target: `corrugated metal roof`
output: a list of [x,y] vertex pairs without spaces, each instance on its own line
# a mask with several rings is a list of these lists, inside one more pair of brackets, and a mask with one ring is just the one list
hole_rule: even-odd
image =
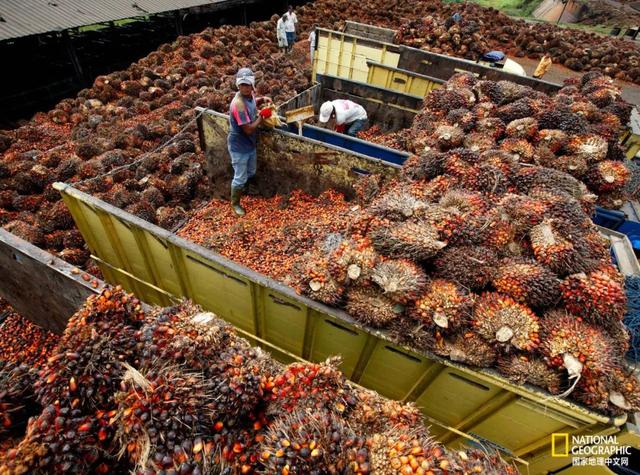
[[0,0],[0,40],[2,40],[55,31],[103,22],[199,6],[218,3],[226,3],[226,0]]

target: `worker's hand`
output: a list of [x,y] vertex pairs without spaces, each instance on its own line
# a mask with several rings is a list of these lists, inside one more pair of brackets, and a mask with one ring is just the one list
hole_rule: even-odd
[[272,116],[272,109],[269,107],[262,109],[259,113],[260,117],[261,117],[266,120]]
[[261,97],[256,98],[256,104],[258,107],[266,103],[273,103],[272,99],[269,97],[265,96],[261,96]]

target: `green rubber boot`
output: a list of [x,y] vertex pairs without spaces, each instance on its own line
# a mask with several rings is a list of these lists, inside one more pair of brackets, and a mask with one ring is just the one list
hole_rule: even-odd
[[231,187],[231,204],[234,211],[236,215],[241,216],[245,216],[245,211],[242,207],[240,203],[240,199],[243,191],[243,187]]

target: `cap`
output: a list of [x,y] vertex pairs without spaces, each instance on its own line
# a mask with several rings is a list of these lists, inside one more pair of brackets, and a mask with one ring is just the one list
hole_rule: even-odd
[[255,85],[255,78],[254,74],[250,68],[241,68],[238,72],[236,76],[236,86],[243,84],[251,85],[253,88]]
[[334,107],[331,101],[327,101],[322,104],[320,108],[319,121],[323,123],[324,123],[328,122],[332,113],[334,109]]

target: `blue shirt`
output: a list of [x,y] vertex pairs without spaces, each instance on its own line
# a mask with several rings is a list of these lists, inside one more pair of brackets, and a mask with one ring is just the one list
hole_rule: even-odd
[[256,147],[257,134],[257,130],[252,134],[246,134],[240,126],[249,124],[256,120],[258,115],[255,98],[248,99],[239,92],[237,92],[234,98],[231,102],[229,111],[230,131],[228,137],[228,147],[231,152],[246,153],[254,151]]

